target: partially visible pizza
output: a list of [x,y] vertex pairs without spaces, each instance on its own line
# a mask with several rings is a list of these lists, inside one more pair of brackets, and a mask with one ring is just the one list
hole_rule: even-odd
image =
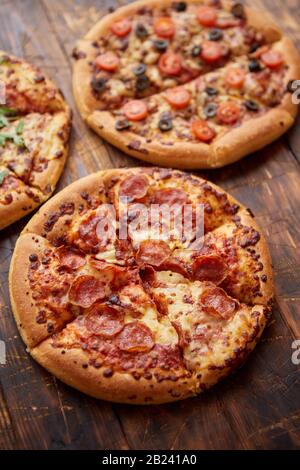
[[271,261],[265,240],[250,211],[217,186],[198,177],[174,170],[154,168],[137,168],[104,171],[90,175],[70,185],[45,204],[26,226],[16,245],[10,269],[10,291],[13,310],[18,327],[31,355],[42,365],[64,382],[90,395],[112,401],[143,404],[169,402],[195,395],[208,388],[242,364],[259,339],[270,315],[273,292]]
[[82,115],[88,124],[101,136],[127,153],[143,160],[164,166],[183,168],[210,168],[219,167],[237,160],[250,152],[257,150],[279,137],[293,124],[298,106],[292,102],[293,81],[300,78],[300,60],[298,52],[289,38],[285,37],[264,12],[256,12],[238,3],[216,0],[176,2],[168,0],[142,0],[128,5],[105,17],[79,42],[74,52],[75,59],[73,84],[76,101]]
[[33,210],[51,195],[60,176],[64,166],[68,151],[68,142],[71,117],[70,110],[57,87],[38,69],[15,57],[4,52],[0,52],[0,78],[2,101],[6,104],[0,104],[0,229],[4,228]]

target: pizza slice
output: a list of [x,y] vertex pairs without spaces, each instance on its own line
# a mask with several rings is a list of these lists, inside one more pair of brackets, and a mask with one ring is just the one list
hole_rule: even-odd
[[241,364],[248,352],[252,350],[269,317],[269,310],[262,305],[248,306],[239,302],[234,298],[230,297],[223,289],[210,282],[190,281],[177,274],[167,271],[155,273],[151,280],[147,280],[148,289],[158,305],[158,309],[166,314],[177,330],[180,338],[180,342],[187,367],[195,372],[197,379],[199,390],[204,390],[222,377],[227,375],[230,368],[234,368]]
[[54,113],[60,111],[65,111],[69,113],[69,109],[65,102],[61,93],[53,82],[38,68],[26,62],[22,59],[16,57],[3,51],[0,51],[0,69],[2,90],[5,95],[5,106],[14,110],[20,114],[39,113]]

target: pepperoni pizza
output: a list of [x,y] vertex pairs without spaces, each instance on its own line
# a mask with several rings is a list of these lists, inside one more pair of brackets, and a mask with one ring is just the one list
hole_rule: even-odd
[[[112,401],[143,404],[169,402],[195,395],[208,388],[241,364],[258,341],[270,314],[273,291],[271,262],[265,241],[250,211],[218,187],[198,177],[174,170],[153,168],[136,168],[105,171],[90,175],[74,183],[51,199],[28,223],[17,242],[10,269],[10,290],[13,309],[18,328],[33,358],[64,382],[90,395]],[[202,209],[202,231],[194,232],[198,206]],[[160,218],[149,225],[147,217],[153,208],[159,208]],[[192,231],[181,232],[175,222],[191,222]]]
[[1,100],[0,109],[0,230],[27,214],[48,198],[54,190],[63,169],[68,150],[68,142],[71,118],[69,109],[57,87],[38,69],[20,59],[0,51],[0,68]]
[[293,124],[297,111],[297,105],[292,102],[293,82],[300,78],[300,58],[293,44],[263,12],[256,12],[240,4],[221,0],[190,0],[183,2],[167,0],[144,0],[128,5],[105,17],[79,43],[73,54],[76,60],[74,68],[74,93],[79,110],[86,121],[98,134],[127,153],[140,159],[161,165],[182,168],[211,168],[223,166],[265,146],[280,136]]

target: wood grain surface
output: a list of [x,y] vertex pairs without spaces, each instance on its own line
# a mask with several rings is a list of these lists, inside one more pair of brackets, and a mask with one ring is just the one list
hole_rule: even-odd
[[[208,392],[199,397],[170,405],[138,407],[101,402],[88,397],[64,385],[44,370],[29,357],[16,329],[9,302],[7,274],[14,245],[19,233],[28,221],[29,216],[0,233],[0,339],[6,342],[7,364],[0,366],[0,448],[5,449],[256,449],[295,449],[300,447],[300,392],[299,367],[291,362],[293,340],[300,337],[300,188],[299,181],[300,145],[299,120],[292,130],[280,140],[261,151],[223,169],[200,173],[205,177],[222,186],[253,211],[264,230],[271,250],[276,278],[276,299],[272,318],[259,345],[242,369]],[[71,53],[77,39],[111,8],[127,2],[95,0],[0,0],[0,47],[42,67],[60,86],[74,113],[70,156],[57,191],[78,178],[100,169],[124,166],[137,166],[139,162],[126,156],[116,149],[102,141],[86,127],[75,108],[71,87]],[[251,0],[251,5],[270,10],[279,23],[300,47],[300,0]]]

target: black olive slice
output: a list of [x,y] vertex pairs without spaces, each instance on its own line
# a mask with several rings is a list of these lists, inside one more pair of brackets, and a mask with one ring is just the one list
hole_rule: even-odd
[[173,123],[171,119],[169,118],[161,118],[159,122],[159,129],[163,132],[165,132],[171,130],[173,127]]
[[143,91],[150,87],[150,82],[148,77],[144,75],[140,75],[142,76],[138,76],[136,82],[136,89],[139,91]]
[[128,120],[126,119],[122,119],[117,121],[116,121],[115,125],[115,129],[118,131],[126,130],[127,129],[130,127],[130,124]]
[[143,39],[147,37],[149,33],[145,26],[141,23],[139,23],[136,25],[135,32],[136,36],[141,39]]
[[214,96],[218,94],[218,90],[216,88],[209,86],[208,85],[205,89],[205,93],[206,91],[207,95],[212,96]]
[[209,103],[204,109],[204,113],[206,117],[211,118],[215,116],[217,112],[217,106],[213,103]]
[[254,59],[250,61],[248,67],[250,72],[257,72],[261,71],[262,68],[260,62],[256,59]]
[[179,12],[183,12],[185,11],[187,7],[186,2],[181,1],[179,2],[174,2],[172,5],[175,11]]
[[133,71],[136,76],[144,75],[146,71],[146,65],[142,63],[133,68]]
[[106,79],[102,77],[93,77],[92,82],[91,80],[91,85],[94,91],[98,92],[102,92],[104,89],[107,82],[107,79]]
[[258,103],[252,100],[246,100],[245,103],[246,108],[251,111],[254,111],[255,112],[259,110],[259,106]]
[[157,51],[161,52],[165,52],[167,50],[168,46],[168,41],[162,39],[158,39],[153,41],[154,47],[155,47]]
[[223,35],[223,34],[221,30],[217,28],[214,28],[210,30],[209,35],[209,39],[212,41],[218,41],[222,39]]

